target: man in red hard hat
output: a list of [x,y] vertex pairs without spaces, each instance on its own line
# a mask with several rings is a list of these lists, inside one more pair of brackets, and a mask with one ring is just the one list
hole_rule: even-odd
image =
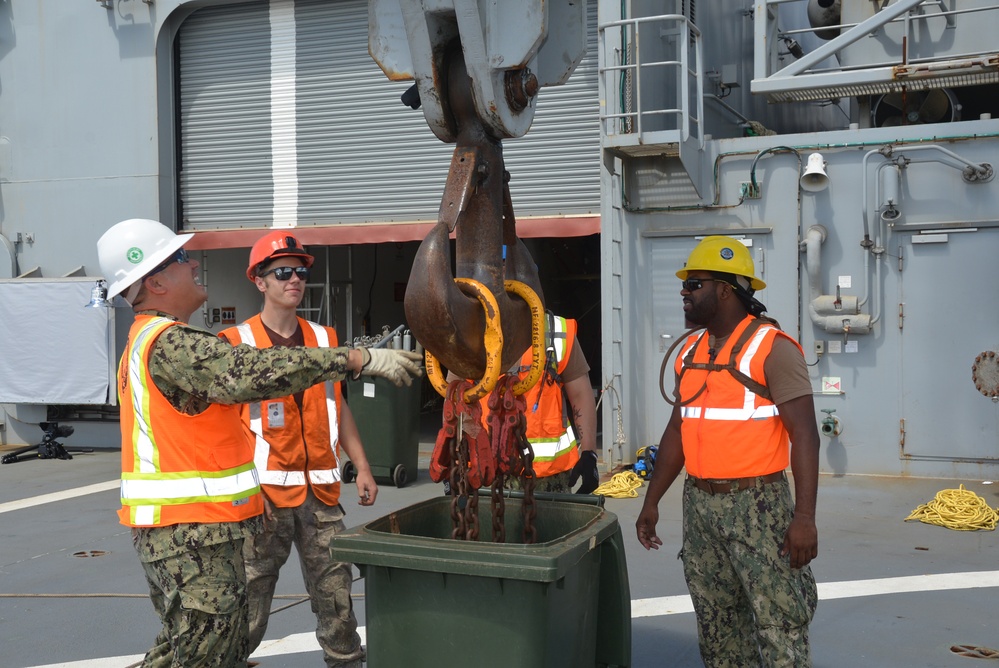
[[[265,501],[264,532],[247,538],[244,547],[248,592],[250,653],[256,649],[265,633],[279,572],[295,546],[318,623],[316,633],[327,666],[360,668],[364,655],[351,602],[352,566],[332,561],[329,548],[331,536],[344,530],[339,454],[341,446],[357,470],[357,491],[360,505],[374,504],[378,490],[374,482],[354,419],[342,395],[342,382],[325,382],[284,397],[248,404],[243,415],[255,443],[255,460]],[[314,259],[289,231],[274,231],[259,239],[252,248],[246,274],[263,296],[262,312],[239,325],[222,331],[220,336],[235,345],[243,343],[263,349],[296,346],[327,348],[338,346],[335,330],[298,317],[295,311],[303,299]]]

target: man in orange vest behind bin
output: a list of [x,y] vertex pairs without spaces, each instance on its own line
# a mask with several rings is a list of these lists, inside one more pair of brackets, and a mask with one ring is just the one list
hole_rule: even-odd
[[[250,653],[256,649],[265,633],[279,572],[295,545],[317,623],[316,635],[328,666],[360,668],[364,655],[351,602],[352,565],[332,561],[329,547],[331,536],[344,530],[338,449],[343,447],[357,471],[356,486],[360,505],[373,505],[378,491],[370,470],[354,419],[342,395],[342,383],[328,382],[282,398],[250,404],[243,414],[255,442],[255,462],[260,475],[265,507],[264,532],[247,538],[244,545],[250,615]],[[274,231],[259,239],[251,249],[247,276],[263,295],[262,312],[238,326],[221,331],[220,336],[235,345],[244,343],[261,348],[297,346],[328,348],[337,346],[336,331],[298,317],[295,312],[303,298],[314,259],[288,231]]]
[[247,437],[240,416],[241,404],[301,392],[321,381],[340,381],[349,373],[383,376],[398,384],[411,383],[411,376],[420,374],[417,356],[396,351],[287,348],[259,350],[249,346],[231,346],[211,334],[185,324],[208,297],[200,280],[199,263],[182,248],[194,235],[179,235],[154,220],[130,219],[112,226],[97,242],[98,259],[112,299],[120,295],[137,313],[118,369],[118,394],[121,413],[122,458],[120,522],[130,528],[162,629],[141,665],[152,668],[171,666],[244,667],[249,652],[245,576],[242,552],[243,539],[260,531],[263,504],[251,441]]
[[[767,285],[755,275],[751,253],[738,239],[711,235],[701,241],[677,275],[682,281],[683,308],[688,322],[707,328],[685,340],[674,366],[677,378],[676,402],[659,445],[655,469],[636,524],[638,539],[646,549],[657,549],[662,543],[656,533],[659,501],[684,466],[682,562],[697,619],[701,657],[707,667],[738,666],[798,667],[811,666],[808,630],[817,602],[816,584],[808,564],[817,556],[817,531],[815,521],[819,442],[809,377],[800,345],[761,314],[767,309],[752,295]],[[794,502],[784,470],[790,465],[794,481]]]

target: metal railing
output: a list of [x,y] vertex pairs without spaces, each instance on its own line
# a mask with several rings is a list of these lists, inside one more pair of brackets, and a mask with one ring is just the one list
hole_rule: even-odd
[[[971,6],[950,10],[938,0],[898,0],[859,22],[783,31],[778,24],[778,5],[803,2],[808,0],[765,0],[757,5],[754,27],[754,77],[751,91],[764,94],[773,102],[802,101],[893,92],[906,88],[912,90],[999,82],[999,56],[993,46],[984,44],[967,52],[950,51],[921,57],[913,53],[914,44],[925,46],[927,39],[916,39],[917,27],[944,21],[948,30],[958,27],[959,16],[987,12],[993,21],[999,17],[999,5]],[[858,43],[867,38],[884,34],[885,27],[894,24],[901,24],[901,35],[891,51],[861,56],[859,64],[850,62],[859,58],[845,58],[849,48],[863,48]],[[840,34],[808,53],[797,53],[795,59],[784,65],[780,48],[789,48],[794,36],[837,29]],[[836,57],[846,63],[838,67],[824,65],[830,57]]]
[[[602,79],[607,106],[614,105],[616,110],[602,109],[600,117],[603,135],[609,145],[616,145],[615,138],[621,138],[625,144],[654,143],[656,134],[662,132],[679,132],[679,141],[687,141],[692,136],[702,140],[703,84],[700,31],[683,15],[667,14],[656,16],[629,18],[598,25],[599,53],[599,75]],[[675,81],[677,91],[663,90],[665,82]],[[671,125],[665,117],[674,117],[676,122]],[[653,32],[658,25],[658,36]]]

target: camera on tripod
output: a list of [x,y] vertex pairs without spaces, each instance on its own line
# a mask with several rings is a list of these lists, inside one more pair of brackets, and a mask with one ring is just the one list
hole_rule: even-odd
[[[60,425],[56,422],[40,422],[39,427],[43,430],[44,434],[42,442],[35,445],[28,446],[3,455],[0,459],[0,464],[7,464],[33,458],[42,459],[60,459],[67,460],[72,459],[72,454],[57,439],[67,437],[74,433],[74,426]],[[88,448],[72,449],[72,452],[92,453],[93,449]]]
[[55,422],[40,422],[39,427],[44,431],[43,443],[51,442],[58,438],[63,438],[72,435],[75,430],[73,426],[65,425],[60,425]]

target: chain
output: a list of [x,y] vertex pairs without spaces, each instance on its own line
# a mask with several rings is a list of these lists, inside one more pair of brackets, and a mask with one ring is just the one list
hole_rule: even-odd
[[534,496],[536,478],[533,467],[534,454],[533,449],[526,436],[526,415],[521,413],[515,433],[519,453],[523,462],[523,471],[521,476],[524,495],[522,508],[523,516],[523,544],[534,544],[537,540],[537,532],[534,523],[536,516],[536,508]]
[[502,472],[498,472],[491,488],[491,506],[493,537],[493,541],[497,543],[505,543],[505,506],[503,492],[505,476]]
[[[471,490],[470,493],[466,492],[467,496],[467,503],[465,509],[466,539],[470,541],[477,541],[479,536],[478,498],[478,490]],[[466,488],[468,487],[466,479]]]
[[457,436],[452,441],[451,463],[449,469],[449,477],[452,493],[451,511],[452,521],[452,538],[460,540],[465,538],[466,532],[466,520],[465,511],[468,499],[467,492],[467,470],[468,454],[462,426],[464,416],[460,416],[458,420]]

